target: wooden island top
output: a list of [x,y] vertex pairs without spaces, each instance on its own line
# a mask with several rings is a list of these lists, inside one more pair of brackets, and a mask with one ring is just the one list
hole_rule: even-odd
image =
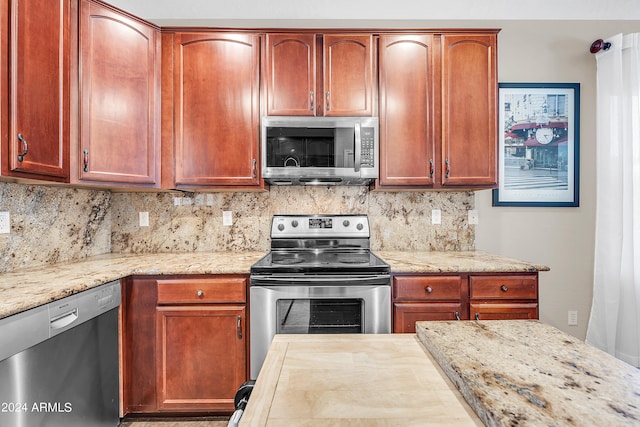
[[240,423],[240,427],[257,426],[422,426],[427,419],[430,426],[482,426],[481,422],[413,334],[379,335],[276,335],[268,353]]

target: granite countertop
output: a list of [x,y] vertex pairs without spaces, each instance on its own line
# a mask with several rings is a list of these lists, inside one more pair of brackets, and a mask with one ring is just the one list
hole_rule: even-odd
[[[117,254],[107,254],[91,257],[84,260],[0,274],[0,319],[21,312],[111,281],[132,275],[209,274],[249,274],[251,265],[264,256],[266,252],[192,252],[188,253]],[[533,264],[514,259],[478,252],[385,252],[375,253],[390,264],[392,273],[418,272],[423,273],[469,272],[524,272],[547,271],[548,267]]]
[[272,343],[240,423],[241,427],[260,426],[415,426],[428,424],[434,426],[482,426],[480,420],[413,334],[312,335],[276,335]]
[[125,254],[108,254],[92,257],[82,261],[58,264],[51,266],[17,271],[0,275],[0,319],[21,312],[111,281],[131,275],[211,274],[248,274],[252,264],[264,256],[265,252],[240,252],[236,253],[226,252],[194,252],[189,253]]
[[373,251],[390,265],[393,273],[464,273],[491,272],[503,272],[507,273],[549,271],[549,267],[516,259],[491,254],[479,251],[413,252],[397,251]]
[[617,426],[640,424],[640,370],[633,367],[553,327],[534,320],[508,320],[502,321],[443,321],[417,322],[416,331],[420,340],[487,426],[539,425],[544,426]]

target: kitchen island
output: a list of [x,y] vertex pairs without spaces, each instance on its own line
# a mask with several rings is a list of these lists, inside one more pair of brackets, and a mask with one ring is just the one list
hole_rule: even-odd
[[[511,321],[460,321],[418,322],[417,334],[373,335],[279,335],[275,338],[239,426],[303,425],[307,426],[346,425],[473,425],[502,426],[528,425],[537,426],[609,426],[638,425],[640,421],[640,371],[548,325],[532,320]],[[443,370],[455,387],[442,374]]]

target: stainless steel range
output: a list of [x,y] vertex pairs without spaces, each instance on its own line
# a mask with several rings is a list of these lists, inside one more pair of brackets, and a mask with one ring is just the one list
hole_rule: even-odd
[[389,265],[370,251],[370,230],[367,215],[275,215],[272,221],[271,234],[271,252],[251,267],[250,306],[251,334],[251,378],[256,379],[274,335],[283,334],[391,333],[391,293]]

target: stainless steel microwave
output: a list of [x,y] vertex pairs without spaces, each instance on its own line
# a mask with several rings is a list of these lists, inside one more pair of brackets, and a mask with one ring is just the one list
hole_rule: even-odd
[[310,117],[268,116],[261,119],[261,145],[262,175],[266,182],[273,185],[367,185],[378,177],[379,155],[379,130],[377,117]]

